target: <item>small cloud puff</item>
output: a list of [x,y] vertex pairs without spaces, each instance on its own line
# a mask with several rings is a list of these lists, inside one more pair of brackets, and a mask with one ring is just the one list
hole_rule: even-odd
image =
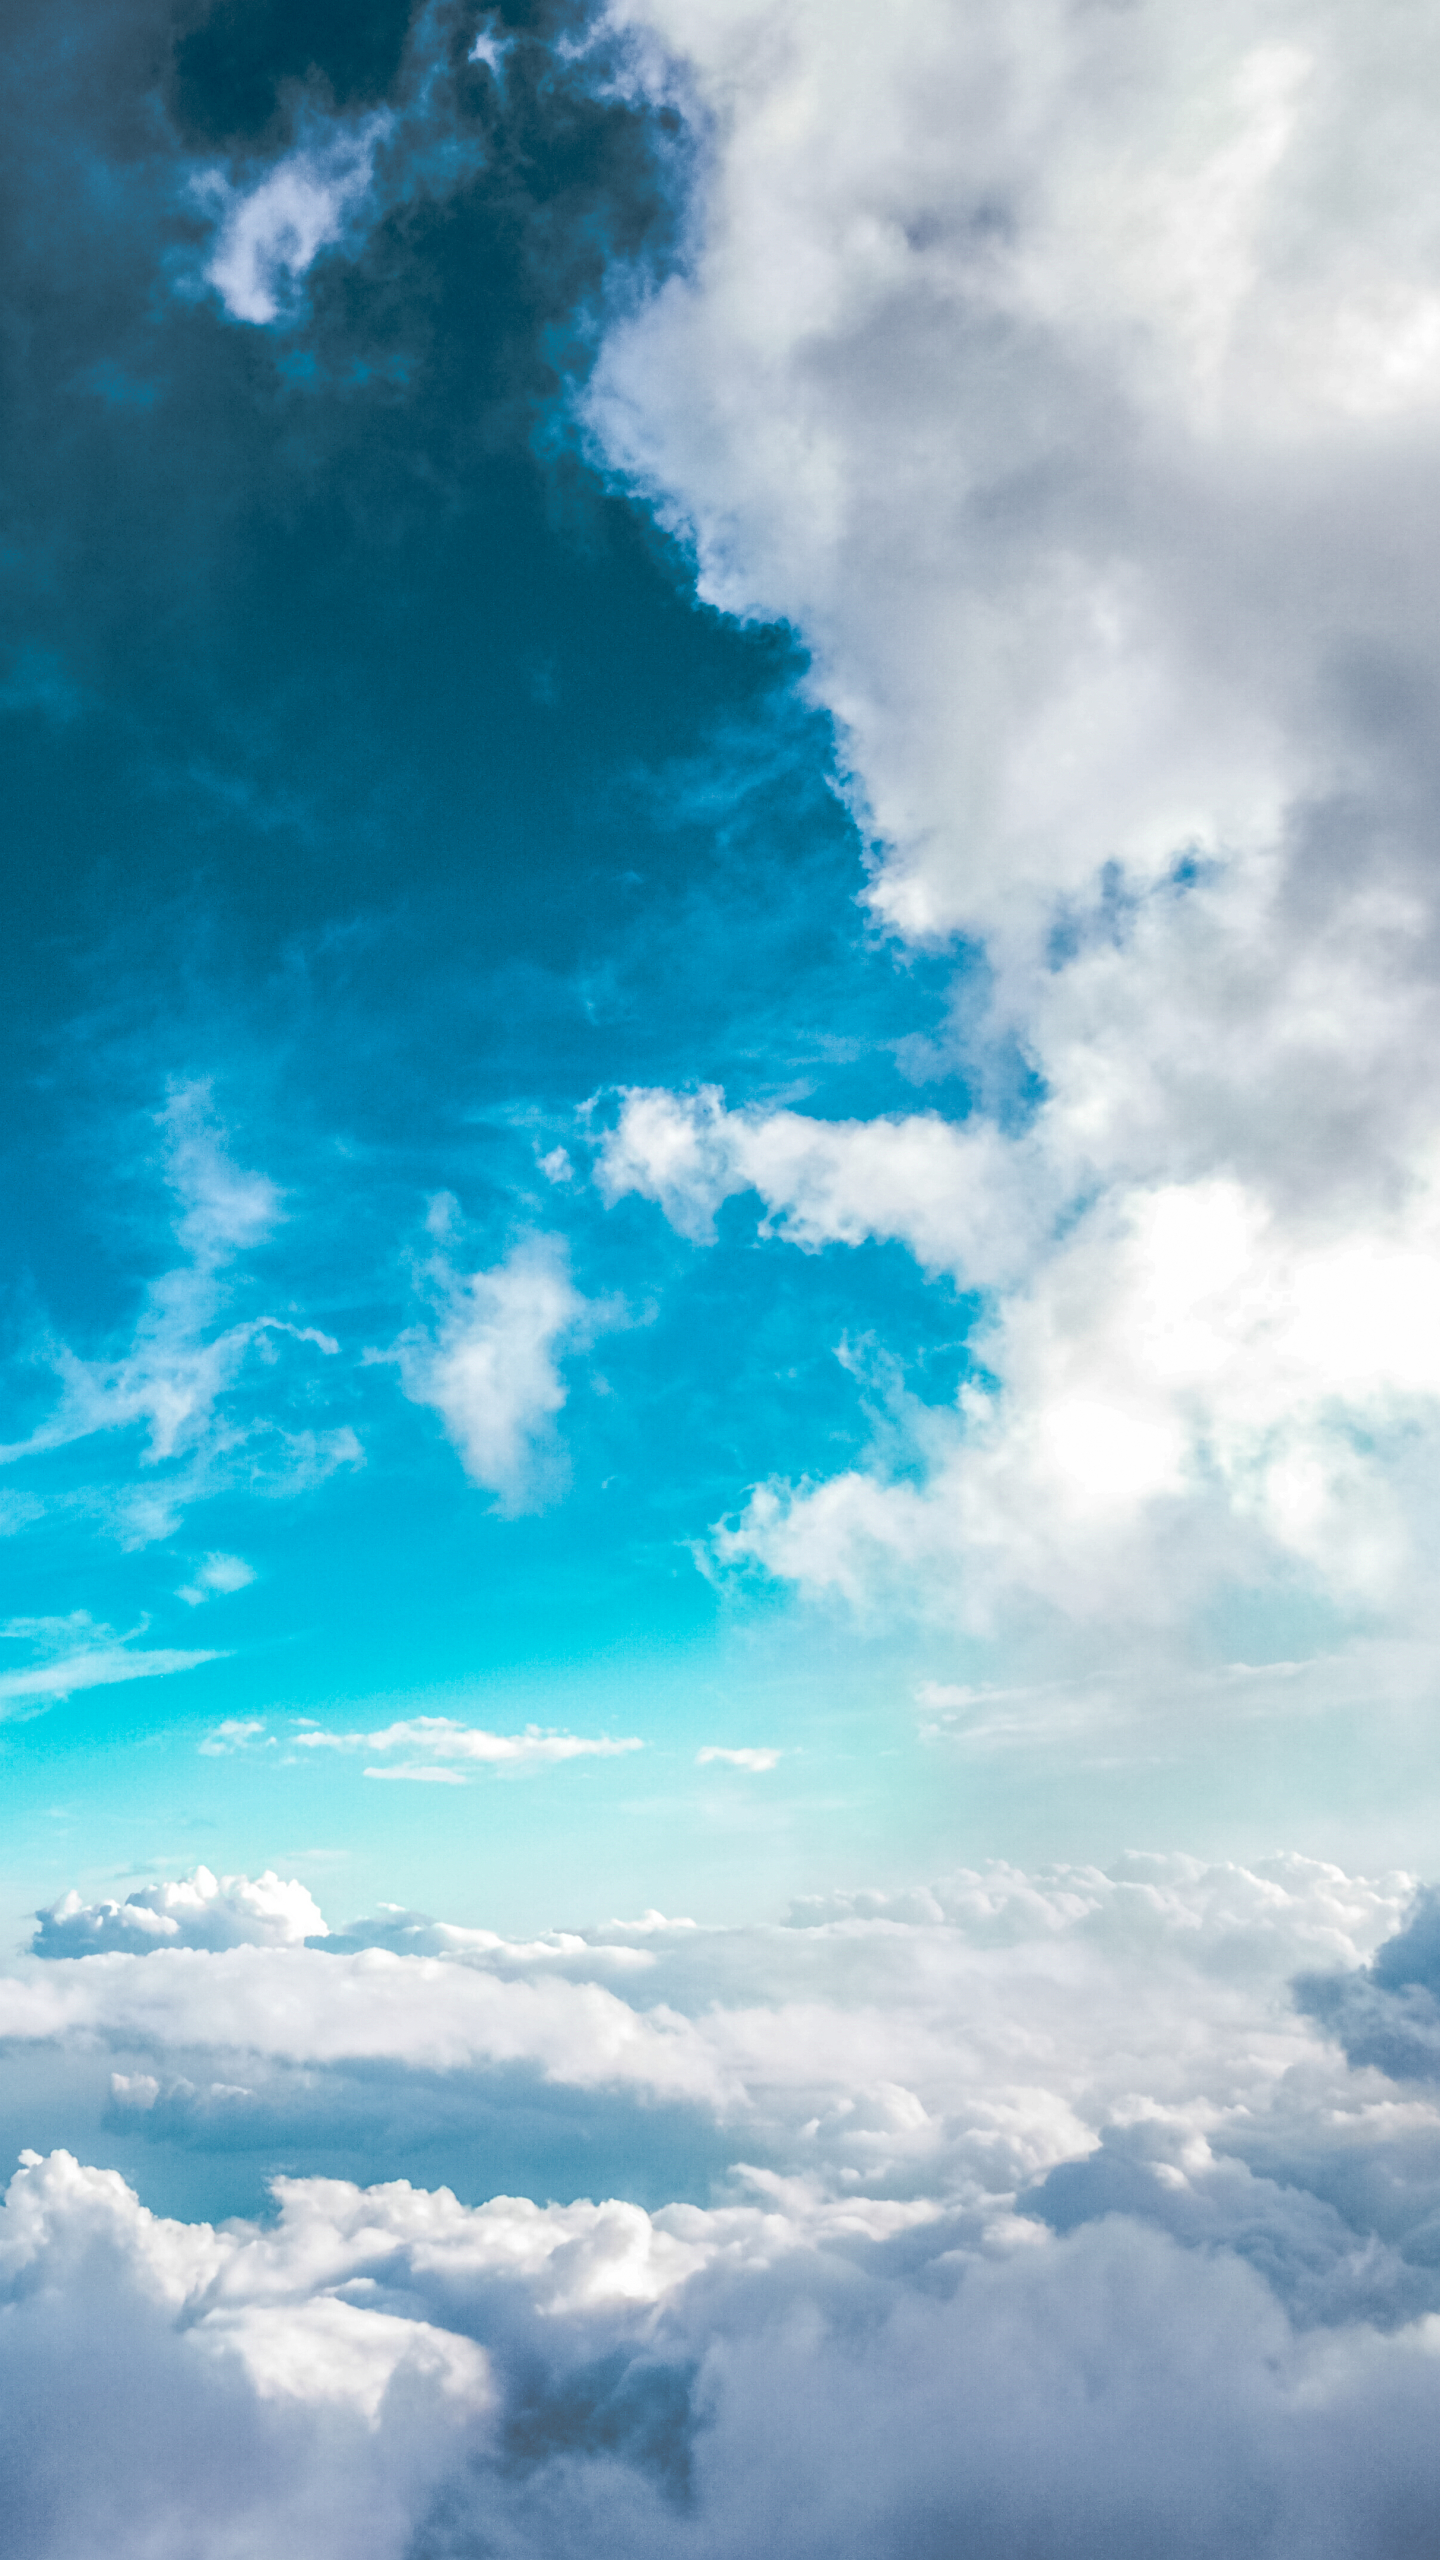
[[328,1935],[326,1921],[306,1888],[295,1879],[283,1881],[271,1870],[253,1880],[242,1875],[219,1878],[202,1865],[186,1878],[144,1885],[122,1903],[85,1904],[73,1889],[54,1905],[39,1912],[30,1952],[43,1957],[72,1958],[101,1953],[149,1954],[160,1949],[198,1949],[213,1953],[244,1946],[277,1948],[301,1945],[307,1937]]
[[176,1595],[190,1606],[201,1605],[213,1596],[233,1594],[256,1580],[254,1569],[242,1558],[222,1553],[212,1553],[204,1558],[191,1583],[180,1587]]
[[205,274],[232,318],[264,327],[280,317],[285,290],[304,277],[321,251],[340,242],[370,193],[376,149],[392,128],[393,117],[381,111],[352,129],[338,128],[325,137],[317,133],[247,190],[234,190],[217,170],[195,180],[194,195],[219,215],[219,238]]
[[[432,1328],[414,1328],[401,1337],[390,1356],[397,1359],[406,1396],[437,1410],[471,1480],[497,1494],[497,1509],[508,1516],[540,1508],[564,1482],[564,1458],[554,1441],[554,1419],[567,1399],[558,1359],[588,1336],[601,1314],[571,1284],[565,1239],[548,1235],[523,1238],[500,1264],[464,1276],[442,1254],[431,1263],[427,1276],[438,1305]],[[432,1233],[449,1233],[453,1203],[441,1202],[431,1214]]]
[[199,1742],[197,1749],[204,1756],[222,1756],[245,1749],[253,1742],[263,1737],[272,1746],[275,1738],[267,1733],[263,1719],[257,1718],[226,1718]]
[[713,1763],[723,1763],[751,1773],[764,1773],[774,1769],[781,1755],[777,1748],[704,1746],[696,1753],[696,1765],[703,1766]]

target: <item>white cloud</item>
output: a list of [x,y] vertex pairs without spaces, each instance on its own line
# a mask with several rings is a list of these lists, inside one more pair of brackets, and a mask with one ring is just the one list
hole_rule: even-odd
[[[1426,1917],[1396,1940],[1408,1886],[1292,1857],[1250,1868],[1136,1857],[1030,1875],[1001,1866],[899,1891],[839,1894],[795,1907],[789,1925],[718,1930],[648,1918],[527,1946],[431,1928],[445,1955],[254,1946],[33,1966],[0,1983],[0,2027],[22,2075],[27,2050],[146,2052],[112,2083],[117,2116],[154,2139],[233,2141],[274,2057],[295,2055],[307,2085],[354,2060],[345,2107],[409,2074],[418,2103],[449,2073],[518,2066],[569,2085],[591,2140],[625,2085],[709,2115],[729,2132],[737,2163],[712,2203],[460,2201],[448,2190],[287,2175],[265,2222],[183,2223],[146,2212],[116,2173],[26,2151],[0,2216],[0,2467],[13,2534],[42,2560],[89,2548],[177,2550],[228,2560],[238,2522],[253,2548],[369,2560],[464,2547],[476,2529],[517,2560],[617,2550],[738,2560],[756,2547],[807,2560],[856,2538],[885,2555],[963,2545],[1085,2560],[1130,2547],[1184,2549],[1203,2560],[1398,2548],[1433,2512],[1437,2089],[1350,2070],[1286,1993],[1297,1967],[1367,1985],[1431,1971]],[[85,2424],[52,2460],[39,2419],[84,2350]],[[648,1956],[633,2006],[594,1976],[619,1951]],[[554,1976],[588,1956],[592,1979]]]
[[7,1701],[60,1700],[88,1688],[187,1671],[223,1657],[211,1650],[136,1647],[130,1637],[120,1637],[80,1612],[63,1619],[12,1619],[0,1631],[0,1640],[19,1642],[33,1648],[37,1659],[10,1670],[0,1671],[0,1711]]
[[933,1582],[940,1603],[983,1625],[1008,1593],[1051,1602],[1073,1615],[1183,1617],[1205,1590],[1228,1578],[1300,1564],[1338,1601],[1414,1611],[1410,1595],[1430,1512],[1426,1480],[1440,1437],[1440,1334],[1433,1321],[1440,1271],[1430,1205],[1360,1234],[1298,1237],[1238,1183],[1215,1181],[1122,1194],[1083,1217],[1025,1291],[1002,1303],[975,1346],[1000,1389],[964,1388],[953,1415],[912,1408],[907,1419],[928,1463],[921,1482],[888,1483],[858,1471],[811,1489],[763,1488],[719,1546],[815,1586],[862,1592],[887,1563]]
[[[357,256],[378,222],[394,205],[427,196],[444,199],[484,159],[484,141],[461,101],[467,82],[453,47],[454,19],[442,0],[430,0],[413,14],[389,105],[358,116],[326,112],[311,93],[293,109],[290,145],[267,166],[248,161],[236,173],[213,165],[192,169],[188,192],[217,225],[215,243],[202,275],[233,319],[262,329],[291,318],[300,304],[299,286],[326,251]],[[488,21],[475,36],[465,61],[485,66],[503,95],[506,59],[516,39],[502,37]]]
[[376,151],[392,130],[394,117],[382,110],[350,126],[314,127],[303,143],[246,189],[233,190],[220,172],[212,170],[194,182],[194,192],[218,217],[220,234],[204,274],[233,318],[257,325],[273,323],[282,313],[287,288],[304,277],[321,251],[340,242],[364,208],[371,189]]
[[521,1239],[502,1263],[466,1276],[438,1257],[427,1274],[440,1306],[433,1329],[411,1329],[395,1347],[405,1393],[411,1400],[437,1409],[472,1481],[496,1493],[500,1509],[508,1515],[540,1507],[563,1480],[563,1458],[554,1438],[553,1419],[567,1399],[557,1360],[587,1337],[598,1312],[572,1285],[564,1240],[553,1235]]
[[[957,1127],[924,1112],[858,1124],[724,1105],[720,1094],[629,1093],[597,1167],[606,1194],[639,1191],[700,1240],[724,1197],[755,1190],[770,1230],[803,1246],[899,1237],[925,1267],[997,1294],[977,1349],[996,1386],[942,1415],[896,1404],[904,1465],[756,1495],[728,1546],[812,1587],[904,1597],[992,1626],[1006,1609],[1179,1615],[1224,1581],[1307,1587],[1354,1611],[1423,1617],[1440,1423],[1436,891],[1431,842],[1435,566],[1419,503],[1440,431],[1440,327],[1426,177],[1437,141],[1435,29],[1327,1],[1319,7],[951,8],[916,0],[881,14],[809,0],[619,0],[608,22],[633,34],[632,77],[690,119],[701,148],[687,260],[661,290],[618,295],[587,409],[608,464],[694,545],[701,594],[734,614],[787,619],[811,650],[810,688],[837,715],[853,801],[877,843],[876,912],[912,938],[962,928],[986,942],[990,993],[966,976],[932,1065],[962,1065],[983,1106]],[[1015,1043],[1034,1073],[1037,1107],[1019,1132],[985,1114],[997,1058]]]
[[139,1888],[122,1902],[83,1903],[73,1890],[38,1916],[32,1951],[41,1956],[60,1958],[114,1952],[145,1954],[159,1948],[285,1947],[300,1944],[307,1936],[327,1934],[325,1920],[306,1888],[294,1879],[284,1882],[272,1870],[253,1880],[243,1876],[218,1877],[201,1865],[186,1878],[156,1882]]
[[[528,2067],[542,2080],[579,2090],[643,2093],[700,2110],[728,2129],[739,2158],[819,2180],[828,2196],[904,2196],[1005,2217],[1016,2190],[1141,2112],[1178,2129],[1197,2121],[1220,2146],[1256,2135],[1299,2157],[1307,2145],[1382,2137],[1387,2122],[1289,2001],[1290,1976],[1356,1966],[1401,1918],[1411,1889],[1403,1875],[1358,1880],[1323,1862],[1284,1856],[1247,1868],[1178,1857],[1130,1858],[1113,1867],[965,1870],[910,1892],[854,1894],[797,1904],[787,1925],[705,1928],[655,1915],[519,1943],[394,1912],[335,1934],[336,1953],[295,1944],[324,1927],[307,1895],[273,1878],[149,1888],[136,1918],[58,1905],[56,1949],[133,1944],[155,1951],[0,1976],[0,2032],[21,2047],[90,2042],[143,2052],[153,2079],[167,2054],[212,2054],[217,2083],[249,2086],[268,2064],[338,2072],[379,2062],[428,2074]],[[186,1951],[210,1927],[251,1933],[228,1954]]]
[[340,1345],[321,1330],[265,1315],[226,1324],[236,1257],[265,1239],[281,1216],[280,1196],[267,1177],[242,1170],[231,1158],[206,1084],[178,1086],[155,1119],[183,1262],[148,1284],[129,1347],[116,1357],[82,1358],[66,1345],[46,1342],[38,1353],[60,1382],[59,1403],[26,1439],[0,1448],[0,1465],[13,1463],[105,1433],[145,1429],[144,1477],[108,1490],[106,1509],[121,1542],[133,1546],[172,1536],[187,1505],[238,1477],[253,1491],[289,1496],[364,1457],[352,1427],[290,1429],[272,1412],[235,1413],[251,1359],[270,1371],[281,1345],[291,1341],[333,1358]]
[[728,1111],[718,1088],[708,1087],[689,1097],[646,1088],[625,1091],[618,1121],[601,1139],[595,1177],[608,1202],[632,1192],[657,1201],[678,1230],[700,1242],[712,1239],[714,1212],[725,1198],[754,1189],[766,1204],[765,1231],[810,1250],[835,1241],[853,1246],[871,1237],[900,1239],[927,1270],[963,1274],[973,1283],[1010,1273],[1047,1220],[1044,1167],[985,1121],[956,1127],[933,1112],[869,1121],[822,1121],[790,1111]]
[[203,1756],[222,1756],[245,1748],[258,1739],[268,1739],[264,1722],[261,1718],[232,1718],[222,1720],[196,1747]]
[[580,1757],[606,1757],[626,1754],[644,1747],[639,1738],[586,1737],[528,1727],[518,1734],[500,1734],[437,1715],[403,1719],[371,1732],[334,1733],[311,1725],[290,1736],[293,1748],[378,1753],[397,1751],[422,1756],[383,1768],[367,1768],[363,1774],[372,1778],[419,1779],[434,1783],[464,1783],[458,1769],[437,1764],[454,1763],[514,1766],[551,1765]]
[[1347,625],[1428,653],[1420,586],[1397,582],[1369,502],[1390,536],[1411,514],[1401,486],[1440,413],[1440,330],[1424,176],[1436,144],[1434,29],[1344,6],[1147,6],[1114,18],[1046,0],[1023,10],[911,0],[881,16],[819,0],[617,0],[609,20],[659,41],[636,65],[708,135],[685,268],[611,326],[588,409],[605,454],[695,542],[703,594],[731,612],[793,621],[816,651],[815,688],[842,718],[855,788],[888,850],[879,901],[907,929],[961,923],[1009,932],[1035,898],[1084,887],[1105,859],[1161,870],[1186,845],[1227,851],[1269,841],[1283,805],[1333,779],[1338,738],[1317,714],[1327,657]]
[[248,1586],[255,1578],[254,1569],[242,1558],[221,1553],[211,1553],[202,1559],[192,1582],[179,1588],[176,1595],[191,1606],[201,1605],[212,1596],[231,1594]]
[[703,1766],[716,1763],[729,1765],[752,1774],[767,1773],[777,1765],[781,1754],[778,1749],[766,1747],[728,1747],[711,1745],[702,1747],[696,1754],[697,1765]]

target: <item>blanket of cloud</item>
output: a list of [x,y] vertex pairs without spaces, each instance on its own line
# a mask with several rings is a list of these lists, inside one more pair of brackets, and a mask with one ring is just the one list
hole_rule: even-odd
[[[1293,1856],[1251,1870],[1137,1856],[1114,1870],[960,1872],[929,1887],[797,1906],[783,1925],[713,1930],[659,1916],[524,1943],[398,1911],[303,1946],[276,1943],[277,1879],[227,1880],[232,1943],[215,1953],[213,1877],[169,1901],[177,1933],[145,1953],[53,1957],[0,1984],[0,2033],[22,2082],[38,2058],[105,2059],[112,2125],[140,2124],[154,2145],[253,2146],[271,2163],[273,2190],[258,2215],[178,2219],[147,2207],[120,2171],[26,2148],[0,2217],[0,2428],[10,2549],[31,2559],[306,2552],[362,2560],[501,2553],[878,2553],[1396,2555],[1428,2549],[1440,2472],[1434,2421],[1440,2334],[1440,2060],[1397,2085],[1383,2056],[1347,2060],[1309,2020],[1319,1982],[1348,1999],[1433,1965],[1434,1911],[1402,1875],[1366,1880]],[[551,2203],[496,2191],[484,2134],[452,2184],[394,2175],[387,2072],[437,2127],[551,2090],[581,2101],[587,2133],[616,2116],[637,2158],[647,2111],[690,2114],[724,2163],[691,2200],[585,2195],[560,2173]],[[390,2173],[346,2178],[313,2168],[330,2117],[368,2118],[349,2140]],[[55,2429],[54,2401],[84,2370],[84,2425]]]

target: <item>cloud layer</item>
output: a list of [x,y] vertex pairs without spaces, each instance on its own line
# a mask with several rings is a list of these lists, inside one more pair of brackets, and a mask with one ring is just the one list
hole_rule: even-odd
[[[230,2144],[291,2056],[336,2089],[360,2066],[455,2076],[478,2093],[498,2065],[583,2089],[598,2119],[631,2089],[679,2101],[725,2130],[733,2165],[709,2203],[463,2201],[410,2183],[284,2176],[270,2221],[182,2222],[148,2213],[116,2173],[27,2151],[0,2218],[6,2498],[26,2560],[97,2549],[214,2555],[291,2546],[353,2560],[623,2549],[739,2560],[759,2532],[782,2560],[815,2560],[853,2538],[894,2557],[977,2539],[999,2554],[1397,2555],[1422,2537],[1437,2485],[1432,2407],[1440,2299],[1429,2236],[1440,2207],[1435,2086],[1349,2069],[1288,1996],[1292,1972],[1351,1985],[1410,1976],[1432,1915],[1401,1877],[1368,1883],[1296,1858],[1248,1871],[1137,1857],[1112,1872],[990,1873],[796,1908],[786,1926],[723,1931],[649,1918],[526,1945],[402,1916],[320,1947],[84,1956],[0,1985],[4,2032],[19,2057],[104,2042],[149,2066],[115,2075],[114,2121]],[[34,2414],[87,2337],[86,2444],[62,2463],[27,2451]],[[166,2065],[209,2056],[210,2086]],[[198,1898],[244,1901],[239,1879]]]

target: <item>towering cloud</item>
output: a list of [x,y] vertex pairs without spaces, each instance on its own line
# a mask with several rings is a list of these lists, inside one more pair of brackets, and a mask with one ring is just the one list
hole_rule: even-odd
[[[1007,1605],[1183,1616],[1200,1592],[1258,1576],[1415,1621],[1440,1417],[1440,1128],[1434,1112],[1434,514],[1423,501],[1440,427],[1440,288],[1424,173],[1435,149],[1434,30],[1417,18],[1338,5],[1075,7],[754,8],[739,0],[622,0],[643,78],[690,119],[699,164],[687,261],[611,327],[588,397],[596,445],[694,553],[701,594],[737,615],[787,618],[811,648],[810,689],[835,714],[853,805],[875,840],[874,913],[911,942],[963,933],[987,960],[957,982],[949,1052],[979,1096],[961,1129],[922,1118],[848,1127],[661,1094],[632,1096],[601,1165],[607,1187],[646,1190],[692,1235],[726,1191],[758,1189],[774,1228],[801,1244],[899,1235],[924,1264],[994,1293],[958,1412],[911,1416],[906,1467],[759,1494],[731,1546],[810,1586],[937,1593],[982,1625]],[[1018,1113],[1006,1045],[1017,1041],[1032,1083]]]

